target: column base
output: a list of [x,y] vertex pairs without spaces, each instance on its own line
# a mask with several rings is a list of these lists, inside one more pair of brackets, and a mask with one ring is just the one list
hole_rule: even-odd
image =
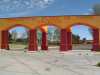
[[46,46],[42,45],[41,48],[41,50],[46,51],[48,50],[48,46]]
[[72,50],[72,45],[68,45],[68,50]]
[[91,50],[93,51],[100,52],[100,46],[94,45],[92,49]]
[[9,45],[2,44],[1,47],[1,49],[10,50],[9,47]]
[[29,45],[28,51],[38,51],[38,49],[37,45],[33,44],[35,45]]
[[68,47],[66,45],[62,45],[60,46],[60,50],[61,52],[65,51],[69,51]]

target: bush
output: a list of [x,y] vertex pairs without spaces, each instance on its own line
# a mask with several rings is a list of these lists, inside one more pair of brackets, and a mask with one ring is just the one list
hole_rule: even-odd
[[99,62],[95,65],[98,67],[100,67],[100,62]]

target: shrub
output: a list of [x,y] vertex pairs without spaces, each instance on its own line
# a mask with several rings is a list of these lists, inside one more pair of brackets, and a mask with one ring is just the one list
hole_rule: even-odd
[[99,62],[95,65],[98,67],[100,67],[100,62]]

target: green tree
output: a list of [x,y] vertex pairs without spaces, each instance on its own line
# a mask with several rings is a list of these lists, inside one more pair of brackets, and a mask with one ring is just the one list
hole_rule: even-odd
[[100,15],[100,2],[99,4],[95,4],[93,7],[93,10],[95,15]]
[[54,31],[54,41],[55,39],[58,43],[60,39],[60,31],[56,28]]
[[75,44],[79,44],[80,42],[80,36],[72,34],[72,43]]
[[15,42],[16,42],[17,38],[17,34],[16,30],[13,30],[11,34],[12,41]]
[[37,36],[38,44],[41,45],[42,39],[42,32],[39,30],[37,30]]

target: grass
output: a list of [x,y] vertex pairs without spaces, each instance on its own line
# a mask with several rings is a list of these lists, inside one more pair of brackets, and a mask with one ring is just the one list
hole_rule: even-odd
[[15,49],[20,48],[18,49],[23,49],[27,47],[27,45],[21,44],[9,44],[9,45],[11,49]]

